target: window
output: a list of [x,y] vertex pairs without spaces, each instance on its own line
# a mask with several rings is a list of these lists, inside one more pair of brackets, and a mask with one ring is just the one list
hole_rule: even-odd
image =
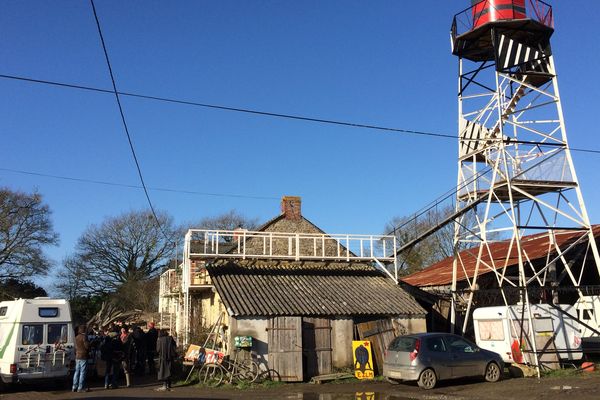
[[534,324],[535,332],[554,332],[553,322],[551,318],[537,318],[537,316],[534,320]]
[[48,328],[47,341],[48,344],[62,343],[66,343],[68,338],[68,333],[67,324],[48,324]]
[[403,337],[398,337],[393,340],[390,344],[389,349],[390,351],[411,352],[415,349],[416,338],[401,336]]
[[[582,310],[583,314],[582,318],[579,319],[588,320],[592,320],[594,314],[592,309],[586,309]],[[0,315],[2,315],[1,310],[0,308]]]
[[7,308],[9,307],[5,306],[4,307],[0,307],[0,316],[6,316],[7,312]]
[[505,337],[504,332],[503,321],[499,319],[495,320],[478,320],[479,334],[481,341],[503,341]]
[[453,352],[470,353],[474,352],[476,347],[471,343],[461,338],[457,337],[448,337],[447,340],[450,348]]
[[58,315],[58,308],[56,307],[39,307],[38,311],[38,315],[43,318],[50,318],[57,317]]
[[23,325],[22,334],[22,345],[35,345],[43,343],[43,325]]
[[434,352],[444,352],[446,351],[446,347],[442,338],[443,337],[433,337],[435,338],[431,338],[427,339],[426,344],[428,350]]

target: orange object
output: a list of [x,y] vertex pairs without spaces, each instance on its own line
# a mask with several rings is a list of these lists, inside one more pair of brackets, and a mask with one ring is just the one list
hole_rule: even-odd
[[515,362],[519,363],[523,363],[523,354],[522,354],[519,341],[515,339],[512,344],[511,347],[512,357]]
[[583,364],[582,362],[581,369],[585,372],[592,372],[595,370],[595,366],[594,363],[590,362],[584,362]]

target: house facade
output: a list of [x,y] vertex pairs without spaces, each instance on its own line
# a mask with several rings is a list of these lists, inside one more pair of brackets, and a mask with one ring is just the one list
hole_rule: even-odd
[[201,232],[196,236],[188,233],[188,246],[182,274],[182,289],[174,302],[178,303],[178,315],[174,326],[180,342],[201,344],[208,331],[217,332],[217,344],[230,352],[234,349],[235,336],[252,336],[252,351],[262,368],[275,370],[283,381],[303,381],[313,376],[330,373],[336,369],[352,367],[352,340],[371,340],[375,351],[375,362],[380,367],[385,347],[395,335],[426,331],[426,311],[400,286],[377,266],[390,259],[383,250],[387,237],[340,235],[328,235],[302,215],[300,197],[283,197],[281,205],[281,213],[255,231]]

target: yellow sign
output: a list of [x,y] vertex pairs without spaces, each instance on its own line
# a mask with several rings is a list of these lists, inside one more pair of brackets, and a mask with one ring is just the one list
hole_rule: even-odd
[[353,341],[352,343],[354,364],[355,374],[356,378],[361,379],[373,379],[374,377],[373,363],[372,354],[372,350],[370,341]]

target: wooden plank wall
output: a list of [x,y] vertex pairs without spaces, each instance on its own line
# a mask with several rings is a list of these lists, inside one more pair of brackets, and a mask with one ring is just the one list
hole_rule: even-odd
[[303,381],[302,342],[302,324],[301,317],[274,317],[269,321],[268,332],[268,341],[269,367],[278,373],[282,381],[296,382]]
[[331,320],[327,318],[312,318],[304,317],[302,320],[302,335],[305,378],[307,379],[315,376],[332,373],[332,363]]
[[388,345],[395,337],[395,333],[391,319],[382,319],[379,320],[356,324],[358,335],[361,340],[370,340],[373,351],[374,363],[374,368],[377,374],[382,374],[384,355]]

